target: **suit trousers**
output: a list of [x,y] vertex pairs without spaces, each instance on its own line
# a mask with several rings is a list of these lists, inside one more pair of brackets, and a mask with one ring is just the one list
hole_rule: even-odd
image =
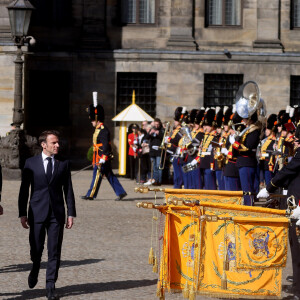
[[46,288],[55,288],[55,283],[58,277],[58,271],[60,266],[61,252],[63,238],[64,224],[57,222],[56,218],[55,218],[51,208],[50,207],[49,212],[47,219],[41,223],[36,223],[33,221],[30,225],[29,241],[30,243],[30,253],[31,259],[33,263],[32,271],[32,275],[37,277],[39,272],[41,259],[44,247],[45,239],[47,232],[47,238],[48,260],[46,274]]
[[215,171],[214,171],[210,169],[200,169],[203,176],[204,182],[204,189],[207,190],[215,190],[217,189],[216,182],[216,178]]
[[224,179],[223,170],[216,170],[215,173],[216,173],[216,177],[218,185],[218,189],[221,190],[225,190],[225,183]]
[[296,221],[298,220],[292,220],[291,224],[289,227],[289,240],[291,252],[292,259],[293,279],[293,284],[298,293],[300,293],[300,260],[299,251],[300,249],[297,235],[296,234]]

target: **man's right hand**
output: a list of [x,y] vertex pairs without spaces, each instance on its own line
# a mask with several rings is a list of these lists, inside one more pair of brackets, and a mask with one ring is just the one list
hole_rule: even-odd
[[20,220],[21,218],[21,223],[23,228],[28,229],[29,229],[29,226],[27,217],[21,217]]
[[0,204],[0,215],[4,214],[3,213],[3,208]]

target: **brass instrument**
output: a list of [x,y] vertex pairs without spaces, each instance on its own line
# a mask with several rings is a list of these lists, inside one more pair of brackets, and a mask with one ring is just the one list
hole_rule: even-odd
[[165,142],[165,138],[170,134],[170,122],[167,122],[163,137],[161,144],[159,148],[161,149],[161,156],[159,168],[161,170],[163,170],[165,166],[167,151],[167,146]]

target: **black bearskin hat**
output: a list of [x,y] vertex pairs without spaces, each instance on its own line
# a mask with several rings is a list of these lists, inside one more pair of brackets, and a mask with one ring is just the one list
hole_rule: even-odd
[[175,111],[174,118],[175,121],[180,121],[181,117],[181,115],[183,108],[181,107],[177,107]]
[[198,110],[196,109],[192,109],[189,115],[189,123],[192,124],[196,121],[195,120]]
[[197,124],[200,124],[204,116],[205,112],[204,108],[202,109],[200,109],[197,113],[195,117],[195,121],[193,121]]
[[[96,121],[104,122],[105,115],[104,110],[104,108],[99,104],[95,107],[94,108],[93,104],[90,104],[87,110],[88,110],[89,118],[93,121],[98,120]],[[96,117],[97,115],[97,119]]]
[[266,128],[273,131],[277,131],[277,127],[275,123],[277,120],[277,116],[276,114],[272,114],[268,117],[267,122]]
[[243,118],[239,116],[237,112],[235,112],[231,117],[232,125],[233,125],[235,130],[240,132],[241,131],[247,127],[243,124],[241,124]]
[[206,113],[204,117],[204,121],[203,125],[210,126],[214,126],[215,124],[214,120],[215,118],[215,109],[209,109]]
[[223,109],[220,109],[217,114],[216,117],[216,126],[219,128],[221,128],[223,123],[223,118],[224,114],[223,113]]
[[278,126],[282,126],[282,119],[283,115],[287,112],[284,110],[280,110],[277,116],[277,118]]
[[256,110],[252,115],[251,114],[250,120],[254,123],[258,121],[258,115]]
[[228,125],[228,124],[230,120],[230,118],[232,114],[232,109],[230,106],[229,109],[228,107],[224,113],[223,120],[223,125]]

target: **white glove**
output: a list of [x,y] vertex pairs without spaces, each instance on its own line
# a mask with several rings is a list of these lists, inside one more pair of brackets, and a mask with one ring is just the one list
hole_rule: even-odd
[[221,153],[227,155],[229,151],[228,152],[227,148],[222,148],[221,151]]
[[138,141],[136,140],[135,139],[133,143],[135,144],[138,144]]
[[159,150],[159,146],[154,146],[156,145],[152,146],[152,149],[157,150]]
[[105,159],[102,159],[102,157],[99,161],[100,164],[104,164],[105,163]]
[[296,223],[297,226],[300,226],[300,221],[299,219]]
[[169,137],[170,136],[166,136],[164,142],[164,143],[168,143]]
[[264,189],[260,190],[261,191],[257,194],[257,198],[267,198],[269,195],[269,193],[265,187]]
[[195,159],[193,159],[190,163],[192,166],[197,165],[198,161]]
[[[291,218],[296,219],[298,219],[299,221],[300,217],[300,209],[299,205],[295,208],[297,209],[294,209],[292,214],[291,217]],[[297,225],[299,225],[298,223]]]
[[137,148],[135,147],[132,148],[134,152],[137,152]]

